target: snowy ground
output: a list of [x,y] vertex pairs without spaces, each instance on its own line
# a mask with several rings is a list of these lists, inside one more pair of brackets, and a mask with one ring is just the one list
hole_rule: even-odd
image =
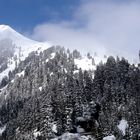
[[94,62],[93,64],[93,59],[86,58],[88,57],[86,56],[84,57],[79,59],[75,59],[74,61],[78,68],[79,70],[81,68],[83,70],[96,70],[97,65],[101,62],[105,63],[107,60],[107,58],[102,57],[104,56],[101,56],[97,57],[99,56],[94,57]]
[[58,139],[65,140],[96,140],[90,136],[81,136],[78,134],[66,133],[61,136],[57,138],[51,139],[54,140],[60,140]]
[[[19,63],[19,60],[23,61],[27,56],[28,58],[29,53],[34,52],[32,51],[37,51],[39,53],[44,50],[52,46],[50,45],[52,44],[50,44],[46,42],[38,42],[27,38],[14,30],[10,27],[6,25],[0,25],[0,40],[7,39],[11,40],[16,47],[15,49],[14,56],[17,56],[17,63]],[[8,68],[1,73],[0,74],[0,81],[1,81],[3,77],[8,75],[9,71],[10,71],[14,70],[16,66],[16,62],[15,62],[14,58],[10,58],[9,61],[12,62],[8,64]],[[20,53],[20,57],[19,55]]]
[[6,125],[2,127],[0,127],[0,137],[2,134],[6,129]]
[[118,127],[120,131],[121,131],[124,136],[126,132],[125,133],[126,129],[127,127],[128,129],[128,122],[124,119],[122,119],[117,127]]
[[107,136],[102,139],[104,140],[116,140],[115,136],[113,135],[109,136]]

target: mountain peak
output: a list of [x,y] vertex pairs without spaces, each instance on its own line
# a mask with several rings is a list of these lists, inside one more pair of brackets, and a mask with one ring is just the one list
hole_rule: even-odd
[[0,31],[11,30],[13,30],[10,26],[2,24],[1,26],[0,24]]
[[12,41],[13,43],[14,44],[18,47],[20,47],[24,49],[33,47],[34,48],[36,47],[34,46],[39,46],[40,48],[40,44],[42,46],[46,45],[45,46],[47,45],[48,47],[48,43],[46,42],[47,43],[41,42],[37,42],[39,41],[32,40],[22,34],[21,34],[12,28],[8,25],[3,25],[5,24],[1,25],[0,26],[0,40],[3,40],[8,39]]
[[[32,40],[19,33],[15,30],[10,27],[11,26],[5,25],[0,25],[0,42],[1,46],[0,47],[3,47],[3,42],[7,42],[7,40],[11,40],[9,41],[13,43],[9,45],[12,47],[13,47],[13,55],[12,57],[8,57],[8,62],[12,62],[10,65],[9,63],[7,69],[6,69],[2,72],[0,74],[0,82],[3,77],[8,75],[9,71],[10,71],[14,70],[16,65],[15,64],[14,58],[16,55],[18,62],[17,60],[17,65],[20,61],[24,61],[27,56],[28,58],[29,53],[34,52],[32,51],[37,51],[39,53],[44,50],[50,47],[51,45],[49,43],[45,42],[40,42]],[[0,66],[1,68],[1,64]]]

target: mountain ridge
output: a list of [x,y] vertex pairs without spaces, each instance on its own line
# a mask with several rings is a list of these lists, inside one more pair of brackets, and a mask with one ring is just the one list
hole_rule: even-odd
[[[0,139],[5,140],[50,140],[54,138],[54,140],[74,140],[72,139],[81,140],[128,140],[132,139],[136,140],[139,139],[140,129],[140,121],[139,117],[140,111],[139,105],[140,97],[139,90],[140,92],[140,68],[129,63],[126,59],[117,57],[118,58],[104,56],[103,59],[96,54],[92,57],[89,52],[83,57],[78,50],[70,50],[60,46],[44,47],[40,45],[41,48],[35,47],[34,41],[32,41],[6,26],[1,26],[1,34],[3,37],[0,41],[0,77],[2,80],[0,83]],[[15,41],[19,41],[23,46],[21,46]]]
[[[7,25],[0,25],[0,41],[6,40],[6,42],[10,40],[11,41],[13,46],[12,50],[14,51],[12,57],[8,57],[7,60],[7,69],[1,73],[0,74],[0,81],[1,81],[3,77],[8,75],[8,72],[14,70],[17,64],[19,64],[20,61],[24,61],[27,56],[28,58],[28,56],[31,52],[36,51],[39,53],[47,49],[53,45],[54,44],[52,44],[45,42],[40,42],[32,40],[28,38],[17,32],[9,26]],[[90,58],[91,56],[88,54],[89,56],[82,56],[82,58],[78,60],[75,60],[75,62],[79,68],[83,68],[81,69],[86,70],[92,69],[94,70],[96,69],[96,65],[100,63],[101,59],[105,63],[107,58],[106,58],[98,56],[94,56],[94,65],[92,64],[93,62]],[[15,60],[15,56],[16,58],[16,63]],[[9,60],[10,63],[8,63]],[[89,57],[89,59],[87,58],[88,57]]]
[[[4,43],[4,45],[7,45],[7,42],[11,43],[12,48],[11,47],[12,51],[11,53],[13,54],[10,58],[8,55],[7,60],[7,69],[1,73],[0,74],[0,81],[1,81],[3,77],[8,75],[8,72],[14,70],[17,64],[19,64],[19,61],[23,61],[29,54],[30,53],[34,51],[38,51],[38,53],[52,46],[52,45],[46,42],[39,42],[29,39],[26,37],[17,32],[9,26],[7,25],[0,25],[0,42]],[[16,63],[15,60],[15,56],[16,58]],[[7,47],[7,49],[6,52],[8,49]]]

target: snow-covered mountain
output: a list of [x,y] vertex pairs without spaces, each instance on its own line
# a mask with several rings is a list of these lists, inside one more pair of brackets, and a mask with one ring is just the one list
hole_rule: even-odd
[[10,39],[16,46],[17,48],[21,48],[23,54],[22,59],[24,59],[30,52],[35,51],[38,49],[38,50],[42,49],[40,50],[46,49],[51,46],[50,45],[50,44],[46,42],[45,43],[43,42],[39,42],[29,39],[26,37],[17,32],[9,26],[5,25],[0,25],[0,40],[6,39]]
[[27,45],[29,45],[29,47],[45,47],[43,46],[47,47],[45,46],[50,44],[46,43],[43,43],[39,42],[29,39],[17,32],[9,26],[7,25],[0,25],[0,40],[7,38],[12,40],[18,47],[25,47],[27,50]]
[[[140,89],[140,68],[130,64],[127,60],[118,58],[117,60],[113,57],[102,56],[96,53],[93,56],[89,53],[85,52],[86,55],[82,56],[78,50],[70,50],[60,46],[55,46],[48,43],[37,42],[27,38],[17,32],[10,27],[5,25],[0,25],[0,104],[0,139],[15,140],[42,140],[51,139],[56,140],[60,139],[65,140],[70,140],[74,139],[81,140],[105,140],[140,139],[140,134],[139,127],[140,129],[139,116],[140,112],[139,105],[140,97],[139,93]],[[101,61],[102,60],[103,64],[98,65]]]
[[[11,53],[15,54],[11,57],[7,56],[8,57],[7,59],[8,63],[7,64],[7,68],[3,71],[0,73],[0,79],[1,81],[3,77],[7,75],[8,75],[9,71],[14,69],[16,65],[16,63],[19,63],[19,61],[23,61],[29,54],[30,53],[33,51],[37,51],[38,53],[50,47],[52,45],[46,42],[39,42],[29,39],[26,37],[17,32],[9,26],[7,25],[0,25],[0,42],[6,40],[4,41],[10,40],[12,43],[14,48],[13,49],[14,52]],[[15,57],[17,58],[15,63]],[[1,64],[0,66],[1,68]]]
[[[10,71],[14,70],[17,64],[21,61],[25,60],[25,59],[29,54],[30,53],[34,51],[37,51],[38,53],[52,46],[50,43],[44,42],[40,42],[32,40],[24,36],[17,32],[9,26],[7,25],[0,25],[0,44],[2,44],[1,41],[5,41],[9,40],[12,42],[13,48],[12,50],[14,51],[12,57],[7,56],[7,68],[6,68],[2,71],[0,71],[0,81],[1,81],[3,77],[8,75],[9,71]],[[75,59],[75,64],[76,64],[78,68],[82,68],[84,70],[94,70],[96,69],[96,65],[102,60],[102,62],[106,62],[106,58],[103,56],[96,56],[98,55],[94,56],[94,60],[89,58],[86,56],[83,57],[79,59]],[[2,66],[2,64],[0,64],[0,69]],[[16,60],[14,59],[16,56]]]

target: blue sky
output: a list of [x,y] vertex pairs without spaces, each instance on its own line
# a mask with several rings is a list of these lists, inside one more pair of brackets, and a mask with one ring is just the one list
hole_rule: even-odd
[[14,29],[35,40],[52,42],[54,44],[61,45],[71,49],[77,49],[83,52],[88,52],[92,53],[96,52],[99,54],[115,55],[123,56],[134,62],[134,61],[138,59],[138,52],[140,48],[140,0],[0,0],[0,24],[7,24],[14,28]]
[[72,15],[73,9],[74,9],[79,5],[80,1],[81,0],[0,0],[0,24],[7,24],[15,28],[22,30],[30,30],[35,26],[38,24],[45,22],[57,22],[63,19],[68,20],[70,20]]

